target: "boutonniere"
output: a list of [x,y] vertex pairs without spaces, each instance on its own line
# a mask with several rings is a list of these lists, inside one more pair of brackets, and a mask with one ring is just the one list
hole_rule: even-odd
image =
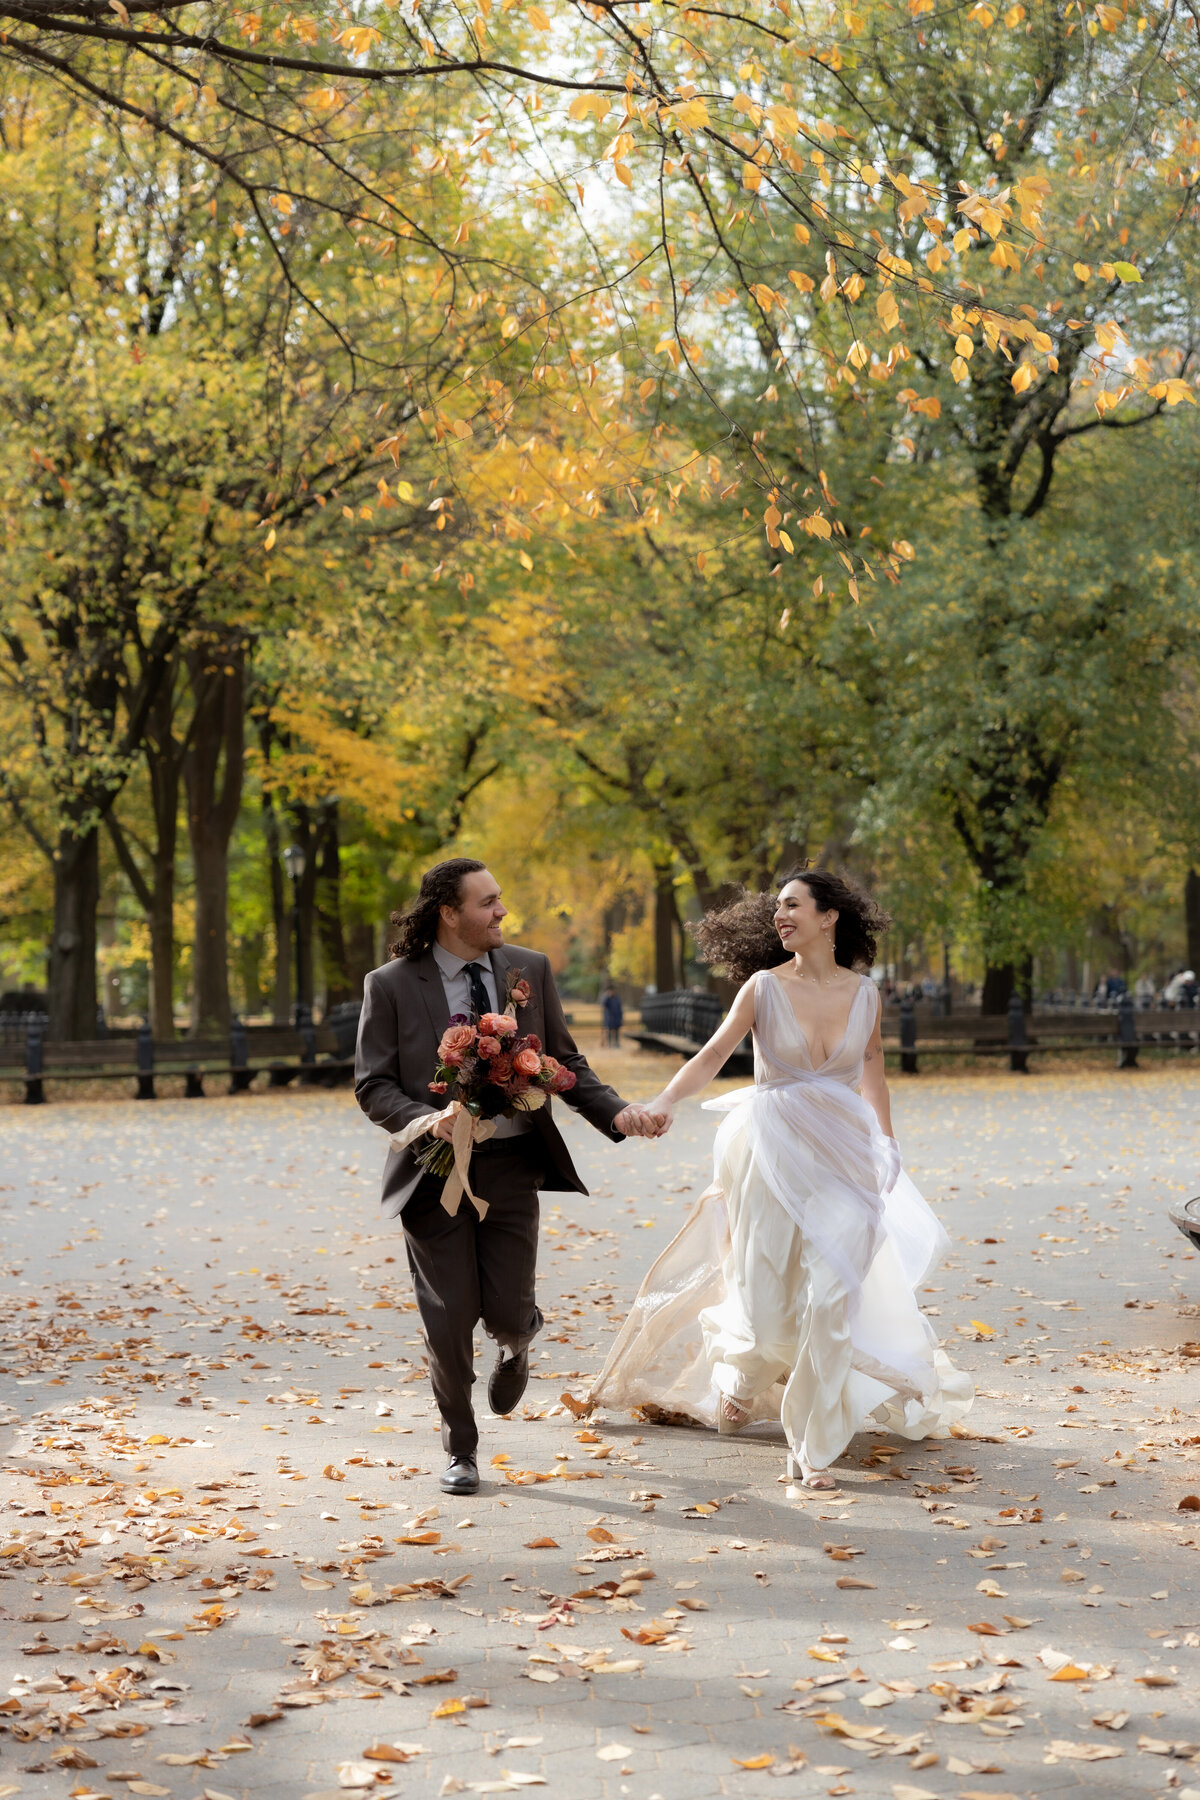
[[527,1005],[532,997],[532,988],[523,971],[513,966],[506,971],[506,1010],[511,1016],[515,1016],[516,1010]]

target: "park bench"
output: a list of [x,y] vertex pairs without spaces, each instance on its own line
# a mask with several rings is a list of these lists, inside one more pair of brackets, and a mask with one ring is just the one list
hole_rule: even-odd
[[250,1027],[235,1019],[228,1039],[155,1041],[147,1023],[134,1032],[80,1043],[48,1041],[40,1018],[33,1019],[26,1028],[21,1066],[12,1059],[11,1046],[0,1048],[0,1079],[24,1082],[24,1104],[43,1104],[47,1101],[46,1082],[63,1083],[109,1079],[132,1081],[137,1100],[155,1100],[157,1077],[183,1074],[185,1098],[204,1098],[204,1079],[226,1078],[230,1095],[248,1091],[261,1073],[273,1088],[291,1084],[332,1086],[352,1078],[358,1007],[352,1003],[334,1009],[320,1026],[304,1020],[298,1028]]
[[[1030,1056],[1078,1053],[1082,1050],[1115,1050],[1119,1070],[1136,1070],[1140,1050],[1147,1047],[1194,1054],[1200,1052],[1200,1015],[1136,1012],[1131,996],[1123,995],[1113,1012],[1077,1012],[1029,1017],[1014,994],[1005,1017],[986,1017],[972,1013],[947,1017],[938,1013],[928,1019],[933,1036],[919,1036],[919,1007],[910,997],[885,1010],[882,1029],[885,1057],[907,1074],[918,1074],[921,1058],[1008,1057],[1010,1071],[1028,1073]],[[640,1046],[689,1058],[701,1048],[719,1024],[724,1013],[719,996],[702,990],[682,990],[646,996],[642,1004],[642,1026],[626,1034]],[[752,1073],[752,1049],[747,1039],[725,1066],[725,1074]],[[1198,1024],[1189,1027],[1177,1021],[1194,1016]]]

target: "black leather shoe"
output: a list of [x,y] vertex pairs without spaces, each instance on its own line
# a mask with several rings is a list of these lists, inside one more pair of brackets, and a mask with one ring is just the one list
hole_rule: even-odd
[[452,1456],[440,1478],[440,1486],[443,1492],[451,1495],[462,1496],[473,1494],[478,1491],[480,1484],[477,1466],[474,1458],[466,1456]]
[[522,1398],[529,1380],[529,1367],[528,1350],[524,1349],[514,1357],[507,1358],[500,1352],[489,1380],[488,1395],[490,1408],[494,1414],[503,1415],[511,1413]]

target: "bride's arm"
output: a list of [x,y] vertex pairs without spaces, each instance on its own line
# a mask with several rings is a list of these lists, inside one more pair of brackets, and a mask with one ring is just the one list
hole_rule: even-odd
[[881,1010],[877,1006],[875,1023],[863,1059],[863,1073],[860,1090],[863,1098],[873,1107],[884,1135],[890,1138],[894,1137],[891,1119],[889,1090],[887,1085],[881,1033]]
[[752,977],[741,989],[728,1015],[703,1049],[687,1062],[654,1100],[645,1103],[649,1113],[667,1116],[663,1130],[670,1128],[676,1104],[702,1091],[718,1073],[752,1027],[754,1020],[754,993],[756,977]]

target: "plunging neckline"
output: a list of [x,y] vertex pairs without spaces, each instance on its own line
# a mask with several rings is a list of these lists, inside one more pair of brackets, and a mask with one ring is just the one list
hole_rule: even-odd
[[[855,1006],[862,989],[863,978],[860,974],[849,1005],[843,1030],[835,1046],[820,1063],[815,1062],[808,1033],[800,1020],[785,988],[784,997],[794,1023],[803,1041],[812,1069],[817,1070],[826,1068],[843,1048],[849,1035]],[[773,969],[765,972],[783,986],[782,978],[777,975]]]

